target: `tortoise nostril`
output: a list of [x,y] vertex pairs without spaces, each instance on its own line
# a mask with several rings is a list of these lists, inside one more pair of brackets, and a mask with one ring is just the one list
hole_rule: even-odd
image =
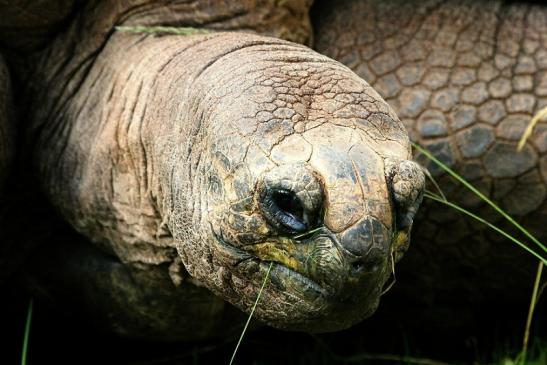
[[303,233],[319,224],[323,213],[323,188],[315,173],[302,164],[285,164],[271,169],[257,182],[255,202],[265,220],[281,234],[292,235]]
[[294,193],[290,190],[272,189],[267,189],[261,200],[261,208],[264,215],[271,224],[282,230],[288,231],[288,233],[300,233],[304,232],[308,229],[309,225],[306,218],[305,209],[302,203]]
[[364,270],[365,264],[360,260],[356,261],[355,261],[351,264],[351,268],[354,273],[360,273]]
[[277,191],[272,194],[272,200],[275,205],[283,212],[292,216],[304,223],[304,209],[302,205],[298,199],[294,195],[289,192],[283,191]]

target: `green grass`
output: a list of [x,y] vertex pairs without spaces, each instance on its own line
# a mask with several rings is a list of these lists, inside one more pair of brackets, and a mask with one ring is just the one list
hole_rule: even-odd
[[211,32],[206,29],[195,28],[191,27],[178,27],[156,26],[118,26],[114,28],[121,32],[137,34],[168,34],[183,35],[206,34]]
[[242,332],[237,343],[229,363],[231,365],[233,364],[234,360],[247,329],[257,306],[263,291],[267,282],[269,278],[270,273],[273,266],[273,262],[271,261],[265,276],[261,287],[259,291],[255,302],[250,313]]
[[[530,355],[526,361],[526,365],[543,365],[547,364],[547,343],[539,341],[536,341],[531,345],[530,350]],[[510,350],[510,346],[494,354],[494,362],[488,365],[515,365],[524,364],[520,360],[508,355],[508,353],[515,352]]]
[[26,365],[27,363],[28,346],[30,333],[31,324],[33,313],[33,299],[30,299],[27,314],[24,333],[23,344],[21,359],[21,365]]
[[544,120],[547,118],[547,106],[546,106],[537,113],[531,120],[523,134],[521,138],[517,147],[517,151],[521,151],[529,138],[532,135],[534,128],[539,121]]
[[[412,143],[413,147],[450,175],[460,183],[493,208],[498,213],[507,220],[515,227],[519,230],[545,253],[547,253],[547,247],[543,244],[527,230],[523,227],[513,218],[495,203],[482,193],[470,183],[457,173],[432,155],[429,151],[414,143]],[[452,203],[455,209],[456,204]],[[542,261],[546,261],[544,257]]]
[[[424,197],[445,205],[478,221],[502,235],[521,248],[536,257],[539,261],[530,302],[528,314],[524,332],[522,348],[515,360],[505,359],[504,364],[526,365],[531,363],[527,359],[527,354],[531,325],[535,307],[539,297],[540,286],[543,266],[547,264],[547,259],[545,255],[547,248],[534,236],[495,203],[483,194],[470,183],[457,173],[432,155],[430,152],[418,145],[413,143],[413,147],[432,161],[439,167],[450,175],[468,189],[489,205],[521,232],[529,239],[539,248],[539,253],[532,249],[526,244],[495,225],[489,222],[475,214],[452,202],[448,201],[442,192],[439,195],[426,190]],[[530,135],[534,125],[540,119],[544,117],[543,114],[534,118],[531,122]],[[527,137],[525,133],[521,142],[525,143]],[[547,107],[542,111],[547,116]],[[435,182],[435,188],[440,189]]]
[[547,259],[543,257],[528,247],[529,246],[517,239],[505,231],[475,214],[458,205],[447,200],[438,195],[428,191],[425,192],[424,197],[445,205],[478,221],[479,222],[484,224],[493,230],[504,236],[506,238],[515,243],[520,247],[537,258],[546,265],[547,263]]

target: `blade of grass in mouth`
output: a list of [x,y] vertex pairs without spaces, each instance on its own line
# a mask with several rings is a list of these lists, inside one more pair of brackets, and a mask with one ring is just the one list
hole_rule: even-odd
[[271,261],[267,271],[263,282],[251,311],[238,341],[231,358],[229,364],[232,365],[236,355],[239,347],[245,334],[258,303],[262,293],[269,278],[269,277],[273,264]]

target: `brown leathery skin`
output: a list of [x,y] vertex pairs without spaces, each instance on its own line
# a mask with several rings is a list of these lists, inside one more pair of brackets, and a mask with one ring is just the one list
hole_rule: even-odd
[[[17,64],[23,65],[16,76],[22,84],[24,101],[21,106],[25,108],[24,117],[27,127],[29,151],[33,149],[35,154],[41,155],[45,149],[35,137],[41,134],[46,143],[52,143],[40,132],[44,129],[63,135],[71,128],[70,123],[63,124],[62,110],[87,77],[96,58],[115,31],[113,27],[138,25],[157,26],[193,26],[215,30],[243,30],[281,37],[285,36],[294,41],[303,42],[310,38],[310,26],[308,16],[310,2],[306,0],[278,3],[274,0],[237,2],[213,1],[149,1],[145,0],[115,1],[88,1],[75,15],[67,29],[53,39],[43,51],[34,53],[26,58],[16,58]],[[118,84],[112,86],[105,92],[116,93],[124,80],[116,80]],[[27,4],[26,12],[20,14],[32,13],[37,3],[32,1]],[[50,159],[50,166],[54,166],[58,161],[59,155],[43,156]],[[147,221],[156,214],[149,211],[146,215],[134,219]],[[39,178],[47,180],[50,168],[46,167]],[[29,113],[26,107],[27,103],[37,104],[37,108]],[[90,90],[90,96],[103,97],[103,93]],[[61,183],[55,187],[62,192],[66,189]],[[153,253],[146,261],[156,261]],[[59,142],[60,154],[64,147]],[[138,37],[133,41],[137,43],[142,39]],[[131,48],[134,43],[130,43],[125,47]],[[27,24],[22,19],[19,23]]]
[[[516,151],[517,143],[531,118],[539,109],[547,105],[547,7],[540,4],[506,3],[499,1],[371,1],[319,2],[312,18],[317,50],[346,64],[373,86],[395,110],[414,140],[430,150],[444,162],[455,169],[534,233],[544,243],[547,235],[544,225],[547,218],[547,122],[540,122],[521,153]],[[535,264],[527,254],[485,228],[442,206],[428,202],[421,210],[414,229],[413,248],[398,272],[398,293],[421,303],[414,315],[418,322],[426,318],[436,318],[436,323],[446,323],[446,309],[459,308],[463,324],[464,311],[472,312],[494,300],[500,311],[519,300],[525,306]],[[440,169],[429,163],[428,167],[450,199],[499,224],[504,223],[478,199],[442,174]],[[512,299],[500,303],[498,295],[509,291]]]
[[[411,149],[403,125],[376,92],[347,68],[305,47],[277,39],[241,33],[216,33],[190,36],[117,34],[113,34],[92,59],[85,73],[66,80],[64,71],[56,74],[47,62],[36,70],[38,90],[50,90],[33,96],[34,111],[30,139],[34,144],[34,163],[44,191],[63,216],[81,233],[129,267],[162,267],[174,282],[186,282],[187,273],[216,294],[245,311],[250,311],[270,261],[276,262],[255,315],[264,322],[280,328],[318,332],[343,329],[369,316],[375,310],[384,284],[393,269],[391,255],[399,257],[401,252],[392,252],[392,236],[410,229],[411,217],[421,199],[424,179],[415,164],[407,162]],[[282,226],[265,201],[281,191],[294,195],[305,212],[306,228],[302,237]],[[142,303],[132,302],[129,310],[142,310]],[[143,328],[138,336],[147,337],[150,329]],[[179,256],[184,268],[176,269]]]
[[[35,19],[48,25],[43,31],[37,32],[31,31],[25,36],[18,30],[19,39],[26,39],[24,43],[35,44],[27,49],[23,46],[0,41],[0,47],[10,49],[8,56],[15,78],[24,90],[22,94],[29,98],[39,99],[42,94],[49,95],[41,101],[48,103],[69,98],[88,72],[95,58],[118,26],[132,27],[138,26],[192,27],[214,31],[237,31],[254,33],[276,37],[300,43],[311,43],[312,32],[309,17],[310,0],[281,1],[277,0],[252,0],[246,1],[202,0],[92,0],[81,3],[74,0],[50,0],[40,1],[32,0],[23,4],[24,11],[20,12],[17,3],[9,3],[3,4],[7,12],[13,13],[13,19],[6,23],[16,23],[24,29],[31,29]],[[52,26],[57,23],[54,16],[42,8],[53,9],[64,1],[67,7],[72,6],[72,13],[64,16],[61,26]],[[31,126],[36,127],[47,121],[48,116],[44,115]],[[0,31],[9,30],[9,25],[0,25]],[[43,109],[52,109],[55,105],[43,105]],[[51,35],[42,41],[45,32]],[[53,83],[53,78],[64,81]],[[29,136],[35,133],[29,130]],[[30,101],[24,100],[23,105]]]

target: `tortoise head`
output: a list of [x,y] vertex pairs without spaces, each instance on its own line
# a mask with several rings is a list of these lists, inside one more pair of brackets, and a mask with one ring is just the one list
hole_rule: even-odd
[[179,244],[179,252],[189,272],[211,290],[245,311],[250,311],[271,264],[271,270],[255,314],[263,322],[279,328],[319,332],[339,330],[355,324],[373,313],[394,265],[406,247],[413,216],[421,200],[424,178],[418,166],[411,161],[410,145],[405,129],[392,110],[368,84],[342,65],[300,46],[284,43],[278,49],[270,46],[267,53],[257,47],[245,54],[245,62],[240,62],[242,55],[227,55],[208,68],[201,78],[213,91],[206,96],[214,99],[202,113],[207,132],[203,141],[195,181],[199,181],[200,220],[197,235],[192,244]]

